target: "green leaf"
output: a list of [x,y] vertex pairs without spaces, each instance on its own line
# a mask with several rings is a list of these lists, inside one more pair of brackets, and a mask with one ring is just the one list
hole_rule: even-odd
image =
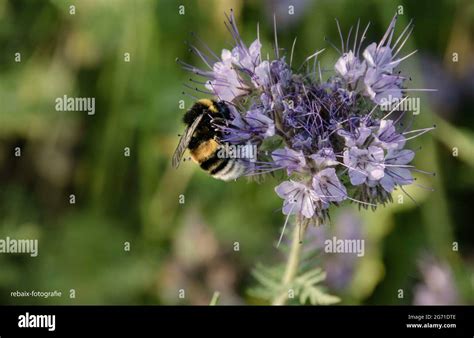
[[248,290],[249,294],[255,297],[270,301],[290,289],[294,292],[296,300],[301,304],[324,305],[335,304],[341,300],[337,297],[326,293],[325,289],[320,284],[326,279],[326,274],[321,268],[313,265],[320,262],[317,258],[320,254],[318,250],[311,250],[304,255],[300,264],[299,273],[290,285],[282,285],[282,279],[285,267],[284,264],[279,264],[269,267],[259,263],[251,273],[259,284],[259,285]]

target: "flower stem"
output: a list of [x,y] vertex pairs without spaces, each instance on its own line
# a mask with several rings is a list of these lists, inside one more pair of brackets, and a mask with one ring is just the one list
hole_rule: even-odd
[[215,291],[212,297],[211,301],[209,305],[212,306],[213,306],[217,305],[220,297],[220,293],[217,291]]
[[[292,241],[289,255],[284,274],[282,281],[282,285],[286,286],[290,286],[297,274],[299,265],[301,252],[303,245],[303,241],[304,234],[308,225],[308,222],[299,220],[294,227],[292,237]],[[289,293],[289,289],[279,295],[273,300],[272,305],[285,305],[288,299]]]

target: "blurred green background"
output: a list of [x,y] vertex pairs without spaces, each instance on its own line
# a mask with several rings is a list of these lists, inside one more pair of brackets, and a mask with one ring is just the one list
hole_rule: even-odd
[[[255,284],[250,272],[257,262],[269,263],[285,259],[274,247],[284,221],[280,200],[273,191],[277,181],[271,177],[261,184],[243,181],[226,183],[209,178],[193,164],[185,163],[177,170],[171,169],[170,158],[182,130],[180,100],[189,108],[193,99],[181,94],[190,76],[175,63],[176,57],[201,66],[183,41],[194,41],[189,32],[195,32],[217,52],[230,46],[231,38],[224,26],[224,13],[233,7],[243,39],[250,44],[255,38],[258,21],[265,54],[272,51],[274,12],[277,18],[279,46],[288,50],[297,35],[294,64],[298,65],[317,49],[326,48],[320,59],[328,78],[338,54],[323,40],[326,36],[337,44],[339,40],[334,17],[339,19],[345,35],[360,17],[361,23],[372,22],[367,41],[379,41],[396,10],[403,6],[397,33],[414,17],[416,27],[402,55],[418,48],[418,53],[400,67],[411,76],[410,88],[437,88],[439,92],[421,96],[421,114],[415,118],[415,128],[436,124],[438,129],[411,142],[412,149],[422,146],[415,159],[417,168],[436,172],[436,177],[419,176],[418,183],[435,188],[434,193],[410,185],[408,191],[417,200],[418,206],[404,196],[404,203],[358,213],[355,204],[332,211],[331,231],[354,225],[366,240],[365,257],[347,262],[328,256],[326,269],[348,267],[338,275],[329,273],[327,286],[347,304],[474,303],[474,227],[472,206],[474,199],[474,3],[470,1],[343,1],[270,1],[224,1],[80,0],[74,1],[0,0],[0,237],[39,239],[39,256],[0,254],[0,304],[208,304],[215,290],[221,293],[220,304],[263,304],[262,300],[249,296],[247,289]],[[55,99],[64,95],[96,98],[96,115],[88,116],[86,112],[56,112]],[[62,291],[62,298],[16,298],[9,295],[15,290]],[[16,147],[21,148],[21,157],[14,156]],[[21,62],[16,62],[14,53],[21,53]],[[294,6],[294,15],[288,15],[289,5]],[[70,204],[70,194],[75,194],[75,204]],[[458,53],[458,61],[453,63],[453,53]],[[130,62],[125,61],[125,52],[130,54]],[[68,297],[72,288],[77,297]],[[178,13],[182,4],[186,14]],[[124,156],[128,146],[131,156]]]

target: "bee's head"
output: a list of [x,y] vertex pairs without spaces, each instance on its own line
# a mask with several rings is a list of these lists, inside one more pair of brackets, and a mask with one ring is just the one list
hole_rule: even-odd
[[231,113],[229,109],[228,104],[223,101],[218,101],[220,102],[216,102],[215,105],[218,111],[224,118],[228,120],[231,119]]

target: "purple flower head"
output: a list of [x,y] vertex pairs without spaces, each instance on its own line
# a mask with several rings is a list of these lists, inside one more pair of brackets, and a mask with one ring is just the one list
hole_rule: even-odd
[[255,82],[260,86],[270,86],[271,83],[270,78],[270,66],[269,62],[266,60],[261,63],[255,69]]
[[271,111],[273,108],[273,103],[272,96],[265,92],[263,92],[260,96],[260,100],[264,111]]
[[291,70],[288,65],[283,59],[280,60],[275,60],[271,62],[270,66],[271,78],[272,78],[274,83],[279,83],[281,86],[286,87],[289,85],[291,80],[292,74]]
[[297,182],[291,180],[289,181],[285,181],[276,187],[275,190],[278,196],[284,199],[283,208],[282,210],[284,215],[299,214],[307,218],[311,218],[315,215],[317,204],[320,204],[320,199],[314,190],[303,183]]
[[248,49],[247,49],[243,43],[237,46],[232,50],[231,55],[231,62],[236,66],[246,71],[250,72],[254,72],[256,67],[260,64],[260,60],[261,42],[257,39],[252,43]]
[[360,78],[364,76],[367,66],[364,61],[361,62],[358,57],[356,57],[352,51],[347,52],[349,53],[344,53],[338,60],[335,65],[335,69],[338,74],[349,84],[355,84]]
[[316,154],[311,155],[310,158],[314,161],[317,168],[326,168],[326,167],[338,165],[339,163],[336,159],[334,152],[331,148],[323,148]]
[[244,84],[242,79],[234,68],[231,62],[232,59],[231,52],[227,50],[222,50],[222,61],[216,62],[213,66],[213,79],[208,81],[206,84],[206,88],[214,92],[217,97],[222,100],[231,102],[237,97],[248,94],[249,88]]
[[295,107],[293,102],[292,101],[290,105],[287,101],[282,101],[283,107],[283,112],[282,114],[284,119],[284,123],[290,127],[295,128],[299,127],[301,122],[299,118],[302,115],[306,112],[303,106],[299,105]]
[[[259,77],[255,72],[256,68],[259,67],[261,43],[256,39],[248,48],[242,43],[233,48],[232,51],[226,49],[222,50],[221,57],[221,61],[215,62],[213,66],[213,79],[206,83],[206,88],[214,92],[216,96],[222,100],[231,102],[236,98],[248,94],[251,90],[252,85],[257,88],[261,85],[261,81]],[[252,80],[252,84],[246,83],[244,74],[250,74]]]
[[459,294],[453,274],[449,266],[445,263],[439,262],[431,256],[423,257],[420,263],[420,270],[423,278],[422,282],[415,286],[413,303],[416,305],[459,305],[460,301]]
[[277,60],[271,61],[265,60],[255,67],[254,72],[254,82],[257,87],[260,86],[266,87],[271,93],[272,91],[276,94],[281,94],[281,88],[285,88],[290,82],[292,73],[287,64],[282,60]]
[[364,80],[365,88],[365,94],[371,98],[375,103],[379,104],[383,104],[387,105],[394,101],[402,98],[402,86],[404,78],[398,75],[393,75],[387,74],[381,70],[374,68],[369,68],[366,73]]
[[357,96],[355,92],[354,91],[343,88],[337,88],[337,90],[336,91],[339,96],[339,100],[343,103],[348,106],[352,106],[355,102]]
[[229,127],[224,127],[223,130],[225,135],[224,140],[231,143],[245,143],[250,141],[255,142],[259,142],[266,138],[273,136],[275,133],[275,126],[273,120],[264,114],[260,109],[255,108],[247,112],[245,116],[237,114],[232,121]]
[[291,144],[294,149],[299,150],[305,150],[307,151],[311,149],[312,145],[312,137],[306,132],[300,132],[293,136],[291,140]]
[[320,50],[305,59],[303,67],[295,68],[291,66],[293,55],[281,55],[282,49],[275,40],[275,54],[262,61],[262,45],[258,38],[248,45],[243,42],[231,13],[226,24],[234,40],[233,46],[209,57],[195,47],[191,48],[204,62],[209,70],[202,70],[181,62],[186,69],[205,79],[205,86],[215,97],[215,101],[226,101],[232,117],[223,123],[216,123],[216,127],[220,132],[219,141],[236,145],[249,145],[256,149],[256,159],[246,167],[245,175],[256,176],[282,169],[287,177],[275,190],[277,194],[284,199],[283,210],[284,215],[300,215],[320,225],[328,216],[330,205],[337,205],[346,200],[357,202],[360,206],[374,208],[391,200],[391,193],[399,187],[413,183],[412,171],[422,173],[410,164],[414,156],[414,152],[406,148],[407,141],[432,129],[409,130],[397,131],[396,124],[403,116],[403,110],[395,121],[387,119],[388,115],[381,117],[384,105],[399,102],[407,96],[404,82],[407,77],[395,71],[411,53],[403,57],[398,56],[411,33],[413,27],[411,21],[398,37],[394,36],[396,15],[392,20],[387,30],[379,42],[365,42],[369,25],[359,32],[359,21],[354,30],[350,29],[347,39],[343,38],[339,22],[337,27],[341,37],[341,50],[334,46],[340,56],[332,67],[334,74],[324,81],[317,60]]
[[313,180],[312,185],[316,193],[323,201],[340,202],[347,198],[347,193],[346,189],[339,180],[334,168],[327,168],[320,171],[313,176]]
[[385,168],[384,175],[380,181],[381,186],[388,192],[391,193],[396,185],[407,185],[413,183],[413,178],[407,164],[411,162],[414,157],[414,152],[410,150],[405,149],[403,150],[389,150],[385,158]]
[[[415,53],[415,51],[403,57],[397,58],[397,56],[405,44],[411,33],[413,26],[411,21],[399,36],[392,44],[397,16],[395,15],[383,37],[378,43],[374,42],[368,45],[362,53],[363,59],[359,58],[359,53],[362,43],[365,39],[365,34],[368,28],[366,27],[359,41],[357,41],[359,29],[359,23],[357,26],[352,49],[348,49],[349,45],[350,32],[346,42],[341,36],[342,50],[338,50],[341,54],[335,65],[335,69],[338,76],[346,82],[347,86],[350,91],[356,91],[363,95],[371,98],[375,103],[379,104],[383,102],[387,104],[394,100],[402,97],[402,85],[405,77],[394,74],[394,69],[403,61]],[[340,32],[339,23],[338,28]]]
[[375,139],[374,144],[380,146],[385,149],[389,150],[390,149],[399,149],[403,148],[406,142],[405,137],[396,131],[396,129],[393,120],[381,120],[380,123],[379,128],[375,134]]
[[306,160],[304,154],[300,151],[296,151],[286,147],[283,149],[278,149],[272,152],[272,157],[275,163],[278,167],[285,168],[289,176],[294,172],[299,172],[301,173],[307,170]]
[[365,60],[369,66],[378,70],[384,72],[391,74],[393,70],[399,63],[399,61],[392,62],[392,51],[390,47],[378,47],[375,42],[371,44],[364,50],[363,55]]
[[396,58],[404,45],[411,34],[413,28],[412,21],[407,25],[396,41],[392,44],[393,37],[397,18],[395,14],[387,30],[378,44],[374,42],[368,45],[364,51],[363,56],[368,65],[368,67],[387,74],[392,74],[394,70],[401,62],[415,53],[415,51],[401,58]]
[[349,169],[349,174],[351,185],[359,185],[365,183],[371,184],[375,181],[380,180],[384,175],[384,152],[382,148],[374,146],[370,146],[366,149],[360,149],[356,147],[352,147],[349,149],[344,151],[343,157],[344,163]]
[[[193,45],[190,45],[190,50],[200,57],[210,70],[203,70],[178,60],[184,68],[198,76],[206,78],[205,87],[213,93],[219,100],[232,102],[241,97],[251,94],[264,85],[266,80],[263,76],[265,65],[262,65],[261,54],[261,44],[258,38],[252,42],[248,48],[241,38],[235,22],[235,18],[232,11],[231,15],[227,17],[227,26],[234,39],[235,43],[231,50],[225,49],[222,50],[219,57],[211,51],[209,47],[204,44],[206,50],[210,52],[210,56],[203,52]],[[264,62],[268,65],[268,61]]]
[[338,131],[338,135],[343,137],[345,141],[345,145],[348,147],[362,147],[368,138],[372,133],[372,129],[368,127],[364,124],[362,123],[359,128],[355,128],[352,132],[342,129]]
[[246,113],[245,120],[261,138],[267,138],[273,136],[275,133],[275,125],[272,119],[265,115],[258,109],[253,109]]

